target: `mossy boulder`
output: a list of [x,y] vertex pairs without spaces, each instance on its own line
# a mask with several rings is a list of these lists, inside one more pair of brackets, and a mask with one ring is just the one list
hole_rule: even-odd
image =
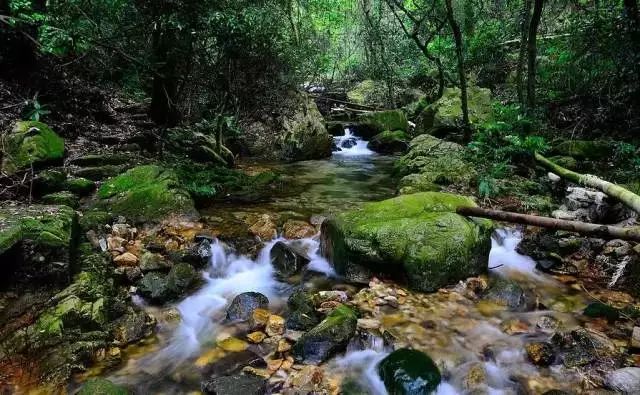
[[442,140],[430,135],[420,135],[412,140],[409,144],[409,151],[394,164],[394,173],[399,177],[403,177],[399,185],[401,194],[438,190],[440,186],[445,186],[453,184],[467,186],[476,178],[476,172],[474,167],[468,159],[469,155],[468,149],[456,143]]
[[297,289],[288,297],[287,305],[289,313],[286,320],[286,327],[289,329],[306,331],[317,325],[320,321],[319,315],[316,311],[312,298],[302,289]]
[[388,130],[374,136],[369,142],[367,146],[370,149],[376,152],[386,154],[400,153],[405,152],[408,148],[408,142],[409,140],[405,132],[401,130],[389,131]]
[[293,354],[296,360],[302,361],[306,363],[318,364],[326,360],[335,353],[345,349],[350,339],[354,336],[357,325],[357,315],[353,310],[345,305],[341,305],[334,310],[322,321],[316,326],[302,336],[296,343],[293,348]]
[[382,360],[378,366],[378,373],[386,388],[389,394],[400,395],[428,395],[434,393],[441,381],[441,375],[437,366],[431,358],[426,354],[417,350],[403,348],[394,351]]
[[167,274],[156,272],[152,272],[145,274],[138,284],[138,292],[152,302],[160,304],[173,300],[186,294],[198,281],[198,274],[192,266],[186,263],[180,263],[173,266]]
[[45,124],[40,122],[30,121],[21,121],[16,123],[12,131],[2,136],[2,146],[4,150],[2,153],[2,171],[8,174],[12,174],[21,169],[27,168],[33,165],[39,165],[47,163],[58,162],[62,160],[64,155],[64,140]]
[[371,106],[384,106],[388,92],[383,82],[371,80],[364,80],[356,85],[353,89],[347,92],[347,97],[349,101],[357,104]]
[[430,292],[472,276],[477,275],[486,270],[492,226],[490,221],[473,221],[455,213],[457,207],[474,207],[475,203],[471,198],[452,194],[435,192],[425,192],[401,196],[383,201],[365,204],[359,209],[342,213],[322,223],[321,252],[332,263],[338,274],[348,273],[351,266],[363,266],[374,272],[406,277],[410,287],[416,290]]
[[[443,96],[435,102],[425,107],[416,119],[416,134],[427,133],[442,137],[450,132],[454,132],[458,130],[462,123],[461,92],[459,88],[446,88],[443,93]],[[489,89],[470,86],[468,89],[468,98],[469,120],[472,125],[480,125],[493,119],[492,108],[491,93]]]
[[0,261],[13,264],[3,266],[3,277],[8,280],[13,277],[13,282],[44,280],[63,280],[67,278],[69,269],[72,262],[72,252],[77,236],[77,216],[74,210],[66,206],[55,206],[33,205],[31,206],[10,206],[0,207]]
[[65,189],[67,189],[75,194],[79,196],[85,196],[91,194],[95,190],[96,186],[95,182],[81,177],[72,177],[67,179]]
[[369,112],[358,115],[357,119],[357,123],[354,127],[357,134],[365,138],[370,138],[385,131],[407,131],[409,126],[406,114],[400,109],[392,110]]
[[97,167],[107,165],[119,165],[127,162],[131,159],[129,155],[125,154],[119,154],[89,154],[72,159],[69,162],[69,164],[81,167]]
[[187,192],[180,187],[176,174],[172,171],[156,165],[145,165],[133,168],[122,174],[104,183],[98,191],[99,206],[109,210],[115,215],[121,215],[138,222],[160,220],[170,215],[183,216],[197,216],[192,199]]
[[277,116],[265,116],[244,126],[244,131],[242,143],[250,156],[273,160],[296,161],[323,158],[331,156],[332,139],[325,127],[324,120],[314,100],[307,94],[300,92],[290,92],[284,100]]
[[567,156],[571,157],[577,160],[589,160],[593,161],[602,160],[609,158],[614,154],[614,144],[609,141],[589,140],[567,140],[555,145],[552,149],[552,153],[556,155]]
[[42,197],[42,201],[46,204],[53,205],[64,205],[76,209],[79,207],[79,201],[78,197],[74,194],[68,191],[64,191],[48,194]]
[[129,395],[130,393],[126,388],[115,384],[108,380],[101,378],[93,378],[88,380],[82,387],[78,393],[78,395]]

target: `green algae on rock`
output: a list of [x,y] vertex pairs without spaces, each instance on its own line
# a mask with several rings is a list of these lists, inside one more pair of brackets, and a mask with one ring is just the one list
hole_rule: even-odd
[[129,395],[130,393],[126,388],[115,384],[110,381],[106,379],[100,378],[93,378],[88,380],[83,386],[78,393],[78,395]]
[[403,274],[413,289],[430,292],[485,271],[490,244],[491,221],[472,221],[455,213],[456,208],[462,206],[475,206],[474,201],[469,197],[437,192],[424,192],[401,196],[383,201],[364,204],[361,209],[345,212],[324,222],[322,226],[321,252],[331,262],[338,273],[343,275],[348,272],[350,266],[361,265],[373,271],[398,276]]
[[183,216],[197,216],[193,202],[188,193],[179,187],[176,174],[171,170],[155,165],[146,165],[133,168],[122,174],[105,182],[98,191],[99,202],[98,206],[106,208],[115,215],[121,215],[138,222],[160,220],[170,215]]
[[42,196],[42,200],[45,204],[56,205],[64,205],[76,209],[79,207],[79,201],[78,197],[74,194],[68,191],[64,191],[60,192],[56,192]]
[[374,136],[369,142],[367,146],[370,149],[376,152],[389,154],[392,153],[398,153],[406,151],[408,147],[408,138],[405,132],[401,130],[389,131],[391,130],[387,130]]
[[426,354],[416,350],[403,348],[396,350],[383,359],[378,366],[378,372],[389,394],[398,395],[427,395],[433,393],[441,382],[441,375],[439,369],[431,358]]
[[476,170],[467,158],[469,153],[466,148],[456,143],[442,140],[427,134],[414,138],[409,144],[409,151],[397,161],[393,168],[397,176],[403,176],[399,184],[401,194],[438,190],[442,186],[456,184],[466,186],[470,184],[476,176]]
[[293,347],[293,352],[295,359],[307,363],[317,364],[326,360],[335,353],[345,349],[350,339],[354,336],[357,325],[357,317],[355,312],[351,308],[344,305],[340,305],[334,310],[322,321],[316,326],[302,336]]
[[408,121],[405,113],[401,110],[387,110],[383,111],[368,112],[359,115],[357,119],[358,124],[356,129],[358,133],[364,137],[371,137],[385,131],[407,131],[409,127]]
[[29,121],[18,121],[10,133],[2,136],[3,155],[2,165],[2,169],[5,173],[12,174],[19,170],[35,165],[54,162],[62,160],[64,155],[64,140],[45,124],[41,122]]

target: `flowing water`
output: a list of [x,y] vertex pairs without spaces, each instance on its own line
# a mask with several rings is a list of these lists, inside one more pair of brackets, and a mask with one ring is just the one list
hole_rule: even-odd
[[[377,319],[387,322],[398,342],[426,351],[440,364],[446,374],[437,395],[462,394],[469,372],[479,363],[487,375],[482,384],[487,394],[518,394],[519,380],[536,380],[557,388],[571,387],[578,380],[561,369],[541,371],[528,362],[524,350],[524,343],[542,335],[530,332],[514,335],[505,334],[504,323],[512,319],[534,323],[540,316],[551,315],[567,328],[576,325],[572,313],[584,305],[583,296],[546,275],[536,272],[534,261],[515,252],[520,235],[514,230],[501,230],[494,235],[491,253],[487,263],[492,275],[514,279],[534,292],[541,304],[550,309],[519,313],[510,312],[482,302],[468,300],[458,290],[427,295],[409,293],[406,308],[389,312]],[[135,388],[138,393],[181,394],[199,390],[202,377],[198,366],[214,352],[216,340],[239,333],[241,329],[224,322],[226,308],[235,295],[248,291],[261,292],[269,298],[271,312],[280,313],[293,286],[275,279],[269,256],[271,248],[279,239],[265,244],[255,258],[243,256],[221,241],[213,243],[210,267],[203,273],[204,286],[169,309],[146,308],[159,319],[157,336],[146,345],[126,349],[127,364],[116,371],[105,374],[110,380]],[[357,138],[330,159],[274,166],[283,176],[284,188],[267,202],[218,206],[206,213],[222,222],[238,221],[251,214],[274,213],[282,217],[308,219],[312,215],[325,215],[369,201],[393,197],[394,189],[390,175],[394,158],[379,156],[368,150],[364,141]],[[368,393],[384,395],[386,391],[376,372],[377,363],[390,351],[379,336],[371,336],[365,341],[352,342],[345,354],[338,356],[325,365],[328,374],[354,381]],[[332,272],[330,264],[318,255],[319,242],[312,238],[301,240],[311,259],[310,267],[320,274],[314,278],[325,289],[340,281]],[[345,136],[335,138],[337,147],[355,137],[346,129]],[[250,349],[259,352],[259,345],[252,345]],[[181,319],[175,319],[176,309]]]

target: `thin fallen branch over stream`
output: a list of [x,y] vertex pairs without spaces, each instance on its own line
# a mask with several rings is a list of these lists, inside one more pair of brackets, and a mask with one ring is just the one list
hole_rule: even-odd
[[574,232],[585,235],[608,239],[619,239],[640,242],[640,227],[635,227],[623,228],[621,227],[564,220],[546,217],[515,213],[504,211],[480,208],[481,207],[458,207],[456,212],[461,215],[474,217],[485,218],[506,222],[522,224],[558,230],[562,230]]
[[577,184],[579,184],[600,190],[609,196],[615,198],[636,212],[640,214],[640,196],[637,195],[623,187],[601,179],[593,175],[586,175],[580,174],[560,166],[536,152],[534,157],[540,164],[559,176]]

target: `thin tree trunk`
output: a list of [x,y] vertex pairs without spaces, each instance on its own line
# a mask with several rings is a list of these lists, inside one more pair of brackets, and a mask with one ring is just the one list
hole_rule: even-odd
[[478,207],[458,207],[456,211],[459,215],[491,219],[499,221],[542,227],[557,230],[563,230],[606,239],[620,239],[634,241],[640,241],[640,228],[636,227],[631,227],[627,228],[574,221],[562,220],[553,218],[522,214],[496,210],[486,209]]
[[637,195],[623,187],[601,179],[593,175],[586,175],[580,174],[560,166],[546,158],[540,154],[536,152],[535,157],[539,164],[543,166],[559,176],[577,184],[583,185],[600,190],[609,196],[618,200],[636,212],[640,214],[640,196]]
[[535,109],[536,103],[536,75],[537,53],[537,33],[541,18],[544,2],[544,0],[534,0],[533,12],[529,26],[529,33],[527,41],[528,63],[527,69],[528,73],[527,82],[527,111],[530,116]]
[[463,40],[460,27],[455,18],[454,11],[452,5],[452,0],[445,0],[448,20],[453,33],[456,48],[457,64],[461,94],[461,102],[464,133],[464,141],[467,142],[471,140],[471,133],[468,108],[468,101],[466,75],[465,70]]
[[169,29],[159,30],[154,33],[154,59],[157,70],[157,74],[153,77],[152,98],[149,115],[152,120],[158,124],[171,127],[177,125],[179,118],[179,113],[177,109],[177,82],[176,77],[177,58],[172,53],[177,41],[176,33]]
[[521,32],[520,45],[517,69],[516,83],[518,99],[524,111],[526,107],[523,80],[523,76],[526,66],[527,44],[527,37],[529,29],[530,17],[532,0],[524,0],[521,18]]

